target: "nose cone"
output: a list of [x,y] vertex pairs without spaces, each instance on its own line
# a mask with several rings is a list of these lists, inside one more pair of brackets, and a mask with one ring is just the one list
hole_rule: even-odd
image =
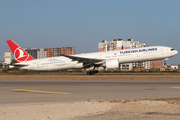
[[176,56],[175,55],[179,53],[177,52],[179,51],[176,50],[172,51],[172,56]]
[[175,50],[175,55],[179,53],[177,52],[179,51]]

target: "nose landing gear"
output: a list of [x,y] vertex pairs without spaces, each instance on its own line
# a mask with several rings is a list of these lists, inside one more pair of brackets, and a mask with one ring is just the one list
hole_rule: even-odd
[[165,68],[167,65],[167,63],[166,63],[168,59],[169,61],[169,58],[165,58],[167,59],[164,59],[164,64]]
[[92,71],[87,71],[87,75],[91,75],[99,73],[98,72],[98,70],[90,70]]

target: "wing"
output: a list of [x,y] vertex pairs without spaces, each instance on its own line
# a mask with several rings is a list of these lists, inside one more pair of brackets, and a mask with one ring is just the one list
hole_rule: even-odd
[[12,65],[9,65],[9,68],[20,68],[26,66],[28,66],[28,64],[20,63],[16,63]]
[[79,63],[83,63],[84,66],[96,65],[96,66],[100,65],[104,63],[104,59],[99,59],[87,58],[74,56],[61,54],[61,56],[63,56],[73,60],[74,61],[78,61]]

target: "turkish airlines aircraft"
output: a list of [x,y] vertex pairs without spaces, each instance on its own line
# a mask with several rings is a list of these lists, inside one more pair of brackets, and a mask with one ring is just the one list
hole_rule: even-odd
[[114,69],[119,68],[119,64],[126,63],[139,62],[146,61],[159,60],[169,58],[177,54],[179,52],[169,47],[160,46],[156,46],[140,48],[130,49],[119,50],[103,52],[98,52],[82,54],[72,55],[66,55],[60,54],[62,55],[58,57],[54,57],[39,59],[35,59],[25,51],[21,48],[12,40],[7,40],[7,42],[17,62],[17,63],[13,64],[10,68],[15,68],[27,70],[42,71],[56,71],[70,69],[72,69],[93,68],[94,69],[86,73],[90,75],[99,72],[94,68],[102,66],[107,68],[108,69]]

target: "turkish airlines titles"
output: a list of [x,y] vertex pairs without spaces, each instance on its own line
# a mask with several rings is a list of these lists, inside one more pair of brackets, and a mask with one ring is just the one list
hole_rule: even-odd
[[134,50],[120,51],[120,54],[135,53],[138,52],[144,52],[153,51],[157,51],[157,48],[150,48],[148,49],[144,49]]

